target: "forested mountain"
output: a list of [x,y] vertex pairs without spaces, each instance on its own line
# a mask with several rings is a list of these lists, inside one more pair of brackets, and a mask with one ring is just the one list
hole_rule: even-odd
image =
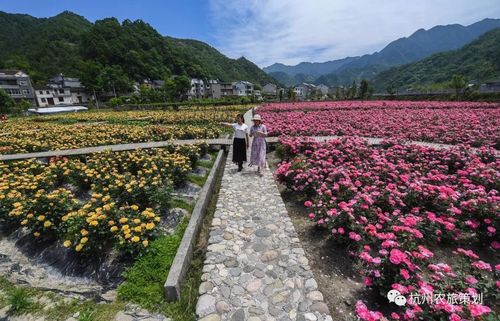
[[321,63],[317,63],[303,62],[294,66],[285,65],[280,63],[276,63],[270,66],[263,68],[264,71],[285,85],[293,85],[302,82],[312,82],[317,78],[323,75],[335,72],[337,70],[343,66],[358,59],[360,57],[347,57],[347,58]]
[[388,86],[392,86],[396,88],[408,87],[447,82],[456,74],[465,76],[467,80],[474,80],[479,82],[489,80],[500,79],[500,27],[486,33],[471,43],[457,50],[435,54],[420,61],[405,65],[391,68],[377,75],[373,80],[375,87],[380,91],[384,91]]
[[[468,26],[464,26],[457,24],[442,26],[437,26],[428,30],[420,29],[408,37],[402,38],[392,42],[380,51],[369,55],[365,55],[361,57],[347,58],[352,60],[342,64],[337,69],[331,72],[326,72],[318,76],[316,70],[321,67],[327,71],[332,62],[326,62],[321,64],[314,64],[314,69],[305,69],[305,67],[313,66],[313,64],[302,63],[296,66],[291,66],[279,69],[293,78],[299,68],[301,73],[315,78],[314,83],[318,84],[323,83],[329,85],[350,84],[354,80],[359,81],[362,79],[371,79],[382,71],[392,67],[417,61],[430,56],[435,53],[457,49],[474,40],[489,30],[500,27],[500,19],[485,19]],[[263,69],[268,73],[271,66],[273,71],[281,66],[276,64]],[[344,59],[333,62],[344,62]]]
[[103,72],[126,81],[137,81],[145,79],[164,79],[172,75],[185,75],[194,77],[218,79],[224,81],[246,80],[262,84],[275,81],[254,64],[244,58],[230,59],[203,42],[165,37],[145,22],[125,20],[122,24],[116,18],[108,18],[91,23],[82,17],[70,12],[64,12],[52,18],[35,18],[28,15],[11,14],[0,12],[0,68],[19,68],[29,72],[36,83],[43,84],[53,75],[59,73],[82,78],[87,83],[97,79]]

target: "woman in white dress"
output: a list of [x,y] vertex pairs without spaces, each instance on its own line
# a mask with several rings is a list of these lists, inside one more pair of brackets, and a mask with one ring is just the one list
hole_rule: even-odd
[[241,113],[236,116],[236,122],[231,124],[229,123],[221,123],[227,126],[231,126],[234,130],[233,149],[233,154],[232,161],[238,165],[238,171],[242,171],[243,167],[243,162],[247,162],[247,150],[249,146],[249,142],[248,127],[244,122],[244,117]]

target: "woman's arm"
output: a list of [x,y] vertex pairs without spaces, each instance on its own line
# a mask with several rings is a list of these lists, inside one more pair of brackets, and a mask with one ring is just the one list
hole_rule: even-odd
[[259,136],[262,137],[266,137],[267,135],[267,129],[264,124],[263,126],[262,124],[262,129],[263,130],[259,131]]
[[218,123],[220,124],[227,127],[233,127],[233,124],[231,123],[223,122]]

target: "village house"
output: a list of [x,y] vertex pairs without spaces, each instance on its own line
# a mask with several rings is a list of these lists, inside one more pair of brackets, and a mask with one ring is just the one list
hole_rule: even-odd
[[314,90],[316,90],[316,86],[312,84],[306,83],[302,83],[302,84],[295,86],[294,89],[295,94],[298,99],[303,100],[307,99]]
[[35,91],[37,106],[42,107],[65,105],[71,105],[84,104],[88,103],[90,98],[85,89],[78,78],[66,77],[61,74],[50,79],[48,84],[41,88],[37,88]]
[[250,96],[254,94],[254,88],[253,84],[247,81],[239,81],[234,83],[233,84],[233,94],[236,96]]
[[278,93],[278,88],[276,84],[268,83],[262,89],[262,95],[267,96],[276,96]]
[[328,95],[329,91],[329,87],[323,84],[321,84],[316,86],[316,91],[320,94],[322,95],[320,96],[324,96]]
[[204,98],[205,96],[205,85],[203,80],[202,79],[192,78],[191,81],[191,88],[188,92],[188,99],[197,99]]
[[27,74],[20,70],[0,70],[0,89],[4,90],[8,95],[12,97],[15,101],[26,100],[34,104],[35,102],[35,96],[34,89],[31,82],[30,78]]

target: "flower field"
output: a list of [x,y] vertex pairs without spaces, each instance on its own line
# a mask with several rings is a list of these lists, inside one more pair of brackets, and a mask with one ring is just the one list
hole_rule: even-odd
[[465,144],[475,147],[485,146],[500,149],[500,105],[488,103],[458,102],[428,102],[394,101],[378,101],[352,102],[341,102],[293,103],[271,104],[260,108],[259,112],[264,117],[270,136],[286,135],[301,136],[314,136],[343,135],[368,137],[391,138],[449,144]]
[[[327,236],[346,245],[356,264],[355,268],[364,278],[365,285],[379,294],[385,308],[378,311],[368,306],[366,302],[358,301],[354,309],[361,320],[494,320],[498,317],[500,285],[498,256],[500,248],[498,236],[500,208],[500,161],[495,158],[493,149],[476,154],[463,147],[441,151],[414,145],[403,146],[389,142],[381,147],[371,147],[360,138],[348,138],[321,143],[311,142],[304,138],[282,138],[279,153],[283,160],[275,174],[279,181],[305,198],[304,206],[309,209],[309,216]],[[387,301],[386,295],[389,290],[397,290],[406,300],[406,304],[399,306]],[[270,127],[278,125],[270,121],[270,113],[265,116]],[[278,112],[275,119],[286,118],[282,112]],[[498,109],[491,109],[497,115]]]
[[55,241],[77,252],[88,253],[103,253],[114,248],[124,253],[138,253],[146,249],[151,241],[158,236],[161,219],[170,205],[172,189],[186,181],[189,172],[206,149],[205,145],[193,146],[169,147],[162,149],[140,150],[128,152],[102,153],[95,154],[83,159],[73,158],[51,159],[49,164],[44,164],[34,160],[30,160],[7,163],[0,163],[0,225],[11,230],[21,227],[25,228],[36,238]]
[[190,139],[199,138],[203,139],[218,138],[226,130],[218,123],[233,121],[236,114],[248,110],[246,106],[225,106],[216,108],[198,107],[176,111],[139,111],[121,112],[103,111],[36,117],[21,118],[2,122],[0,129],[0,154],[5,154],[67,149],[105,145],[154,141],[162,141],[172,139]]

